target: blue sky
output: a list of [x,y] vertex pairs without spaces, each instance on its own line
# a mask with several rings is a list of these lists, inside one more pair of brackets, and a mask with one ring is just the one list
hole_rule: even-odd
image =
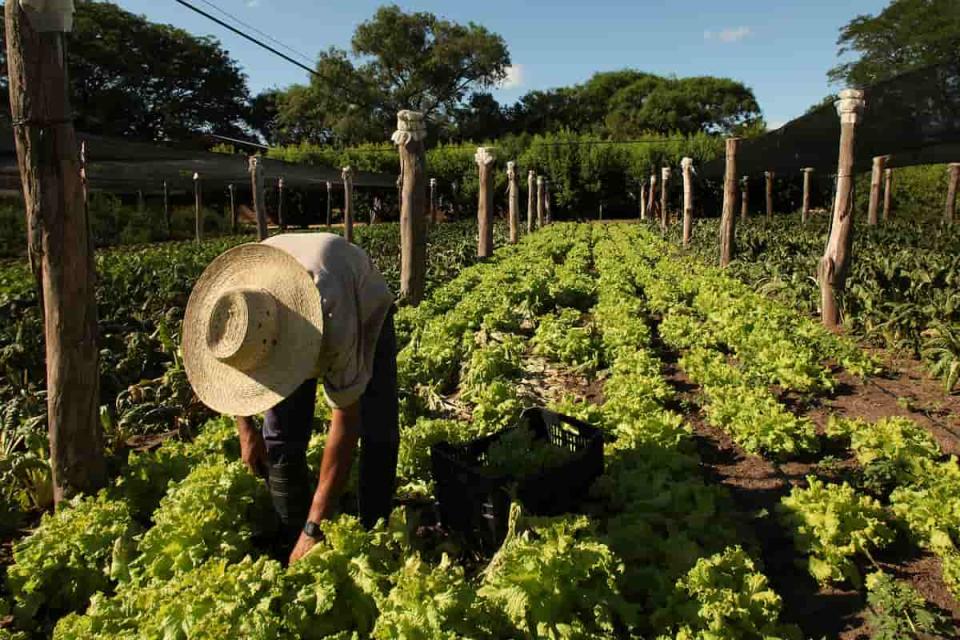
[[[527,91],[580,83],[596,71],[630,67],[659,74],[727,76],[752,87],[769,124],[776,126],[797,116],[833,89],[827,84],[826,71],[836,63],[837,30],[857,14],[880,12],[888,0],[681,0],[665,1],[563,0],[543,1],[459,0],[455,2],[426,1],[397,3],[405,9],[429,11],[457,22],[474,21],[505,37],[515,67],[508,84],[494,93],[500,101],[508,104]],[[354,26],[368,18],[382,2],[363,0],[208,0],[312,59],[318,52],[331,46],[347,48]],[[215,35],[243,68],[252,91],[306,81],[307,73],[262,50],[171,0],[118,0],[121,6],[155,21],[173,24],[194,33]],[[192,1],[208,11],[202,0]]]

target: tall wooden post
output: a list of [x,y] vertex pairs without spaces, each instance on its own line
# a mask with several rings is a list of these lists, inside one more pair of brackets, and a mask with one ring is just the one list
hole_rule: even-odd
[[775,172],[771,170],[765,172],[766,206],[766,215],[768,219],[773,217],[774,209],[774,192]]
[[508,189],[508,208],[509,230],[509,242],[513,244],[517,243],[519,234],[519,228],[520,222],[519,218],[520,198],[518,176],[515,161],[509,161],[507,165]]
[[[888,166],[885,170],[884,198],[882,220],[884,222],[888,221],[892,212],[893,179],[893,168]],[[890,159],[888,155],[888,164]]]
[[662,167],[661,172],[660,199],[660,223],[662,232],[666,233],[669,222],[669,213],[668,198],[669,182],[671,175],[671,169],[668,167]]
[[326,223],[327,231],[330,232],[332,228],[332,184],[329,180],[326,183],[327,200],[326,198]]
[[430,188],[430,221],[433,225],[438,223],[438,216],[436,195],[437,179],[431,177],[429,182]]
[[741,199],[740,216],[742,221],[746,221],[749,216],[749,176],[744,175],[740,180],[741,186]]
[[650,175],[650,187],[648,207],[648,213],[653,220],[659,223],[660,219],[657,195],[658,178],[655,172]]
[[802,168],[803,178],[803,194],[801,216],[802,223],[806,223],[809,219],[811,207],[811,175],[815,169],[812,168]]
[[877,225],[879,220],[880,196],[887,156],[877,156],[873,158],[867,220],[867,224],[871,226]]
[[351,166],[347,166],[342,169],[341,177],[343,182],[344,196],[343,222],[344,228],[344,238],[349,242],[353,243],[353,171]]
[[692,180],[694,171],[692,158],[688,157],[684,157],[681,161],[681,165],[683,182],[683,231],[682,242],[684,247],[688,246],[691,238],[693,219],[693,187]]
[[639,208],[641,220],[646,220],[647,212],[646,206],[647,192],[647,185],[645,181],[642,181],[640,187]]
[[527,214],[527,232],[529,233],[533,231],[535,222],[536,200],[536,172],[533,170],[528,170],[528,191]]
[[493,164],[496,158],[491,147],[478,147],[475,156],[475,160],[478,166],[479,180],[478,219],[478,257],[487,258],[493,255],[493,185],[494,181]]
[[658,220],[658,219],[655,213],[656,189],[656,185],[657,181],[655,173],[651,173],[649,181],[649,185],[647,205],[647,212],[654,220]]
[[249,159],[249,170],[251,177],[251,185],[253,205],[256,217],[258,240],[262,241],[268,237],[268,231],[265,207],[264,195],[264,178],[260,158],[252,155]]
[[230,212],[230,226],[232,234],[236,234],[238,229],[238,225],[237,212],[235,198],[235,186],[232,184],[228,184],[228,189]]
[[202,191],[201,180],[199,174],[195,172],[193,175],[195,198],[195,241],[199,243],[202,239],[203,231]]
[[536,185],[536,209],[537,227],[541,229],[544,225],[544,176],[537,176]]
[[956,205],[958,189],[960,189],[960,163],[950,163],[948,166],[948,185],[946,202],[944,216],[944,221],[951,224],[955,218]]
[[400,296],[416,306],[420,303],[425,292],[426,280],[426,265],[427,183],[424,141],[426,137],[426,129],[422,113],[402,109],[397,115],[397,129],[391,136],[399,151],[401,187],[400,196],[401,262]]
[[552,221],[552,210],[550,186],[549,179],[544,177],[544,199],[543,203],[544,207],[544,224],[549,225]]
[[737,172],[736,157],[740,140],[739,138],[727,138],[725,142],[726,165],[725,170],[723,203],[720,230],[720,267],[727,267],[735,254],[735,235],[737,187]]
[[51,2],[48,9],[26,12],[18,1],[5,2],[6,46],[11,113],[27,221],[28,252],[32,266],[39,269],[45,332],[47,414],[54,499],[58,503],[80,493],[91,493],[103,486],[106,480],[102,430],[99,420],[99,391],[97,313],[92,243],[77,144],[68,94],[65,33],[72,28],[72,2],[66,14]]
[[171,211],[170,207],[168,183],[165,179],[162,184],[163,194],[163,212],[166,230],[167,239],[172,238],[173,233]]
[[277,220],[281,231],[286,231],[286,221],[285,221],[283,208],[284,202],[284,180],[281,176],[278,180]]
[[853,196],[854,178],[853,174],[855,130],[864,106],[863,91],[847,89],[840,92],[836,105],[841,124],[837,179],[837,188],[830,235],[818,269],[818,276],[821,292],[821,311],[823,324],[832,330],[838,327],[840,319],[837,303],[837,292],[843,289],[850,266],[854,223],[853,208]]

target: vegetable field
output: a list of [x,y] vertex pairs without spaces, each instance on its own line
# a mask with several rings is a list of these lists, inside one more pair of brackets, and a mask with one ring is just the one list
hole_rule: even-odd
[[[851,283],[841,300],[845,326],[877,346],[900,351],[923,359],[932,374],[942,381],[945,391],[953,390],[960,381],[960,233],[955,226],[894,219],[881,226],[858,228]],[[815,312],[819,303],[819,292],[813,276],[827,236],[827,220],[817,217],[806,224],[778,217],[776,221],[753,220],[738,231],[740,253],[732,267],[732,273],[765,293],[775,295],[803,313]],[[717,223],[705,219],[697,228],[694,238],[694,251],[708,263],[716,260]]]
[[[159,244],[104,251],[97,255],[100,356],[100,407],[108,446],[120,455],[128,445],[153,434],[191,430],[211,416],[193,397],[178,355],[179,324],[194,281],[212,259],[232,245],[251,241],[250,237],[236,236],[216,240]],[[0,533],[18,526],[21,512],[31,512],[52,505],[45,417],[43,326],[32,277],[22,260],[0,268],[0,401],[3,405],[0,458]],[[436,228],[431,235],[427,277],[428,287],[445,282],[475,260],[475,225],[456,223]],[[399,280],[399,232],[397,224],[356,227],[356,242],[366,249],[395,291]]]
[[[803,312],[677,250],[646,226],[621,224],[554,224],[501,249],[488,261],[466,267],[473,243],[451,241],[448,258],[432,266],[433,289],[424,304],[397,313],[401,433],[399,501],[389,521],[367,533],[354,517],[350,490],[340,517],[323,525],[325,537],[306,558],[286,569],[277,559],[266,489],[241,465],[233,421],[223,418],[205,421],[195,438],[169,437],[156,447],[120,456],[110,487],[43,518],[36,530],[15,543],[4,581],[0,638],[52,637],[60,640],[110,638],[659,638],[690,639],[955,637],[960,585],[960,448],[944,417],[872,391],[882,367],[853,341],[828,332]],[[482,556],[437,523],[428,447],[440,441],[462,443],[512,425],[529,406],[545,406],[591,423],[604,431],[605,469],[578,513],[540,518],[513,503],[506,541],[493,556]],[[182,264],[155,253],[181,288],[130,277],[120,299],[100,302],[143,320],[142,340],[170,347],[163,365],[176,371],[175,330],[186,286],[210,257],[184,245]],[[557,452],[530,447],[520,437],[490,455],[492,464],[531,469],[554,464]],[[115,428],[149,431],[149,420],[118,411],[109,418]],[[325,443],[322,427],[310,443],[309,460],[316,467]],[[315,421],[326,424],[326,409],[318,405]],[[29,296],[29,282],[21,281],[19,296]]]

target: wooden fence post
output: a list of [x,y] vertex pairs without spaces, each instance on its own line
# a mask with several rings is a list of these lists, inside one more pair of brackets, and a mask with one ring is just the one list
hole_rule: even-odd
[[326,224],[327,230],[329,233],[332,229],[332,189],[333,189],[331,181],[327,181],[326,184],[327,197],[326,204]]
[[669,219],[668,194],[669,182],[671,175],[671,169],[668,167],[662,167],[661,172],[660,199],[660,223],[662,232],[666,233],[668,227]]
[[527,214],[527,232],[529,233],[533,231],[534,227],[536,204],[536,172],[533,170],[528,170],[528,191]]
[[547,225],[551,224],[552,220],[552,213],[551,196],[549,179],[544,177],[544,224]]
[[99,420],[99,381],[95,272],[88,214],[84,201],[83,177],[68,92],[65,32],[71,30],[68,18],[54,12],[52,23],[42,19],[51,17],[47,11],[27,13],[18,1],[5,2],[6,47],[11,115],[27,220],[28,250],[32,267],[39,267],[42,285],[42,309],[44,314],[48,428],[54,500],[58,503],[80,493],[93,493],[106,482],[102,427]]
[[803,194],[801,215],[801,219],[804,224],[809,220],[811,205],[811,175],[815,169],[807,167],[802,169],[803,177]]
[[537,176],[536,201],[536,210],[537,228],[542,228],[544,225],[543,221],[544,213],[544,176]]
[[647,205],[647,213],[653,220],[658,221],[659,219],[656,213],[656,200],[657,180],[656,173],[652,172],[650,176]]
[[830,235],[818,269],[818,278],[821,291],[821,312],[823,324],[832,330],[838,327],[840,319],[837,303],[837,291],[842,290],[850,267],[854,221],[853,210],[853,196],[854,178],[853,174],[855,130],[864,106],[863,92],[855,89],[846,89],[840,92],[836,105],[841,124],[836,191]]
[[268,237],[268,231],[264,198],[264,184],[263,169],[261,165],[260,158],[256,156],[251,156],[249,160],[249,170],[251,177],[251,183],[253,206],[256,217],[258,240],[262,241]]
[[342,169],[341,175],[344,191],[344,200],[343,219],[344,233],[343,237],[349,242],[353,243],[353,170],[351,166],[347,166]]
[[195,240],[197,243],[201,242],[203,234],[202,190],[201,181],[199,174],[195,172],[193,176],[195,196]]
[[774,210],[773,200],[774,196],[774,190],[775,172],[771,170],[769,171],[765,171],[766,207],[766,215],[768,219],[773,217]]
[[693,219],[693,187],[692,180],[694,171],[692,158],[688,157],[684,157],[681,161],[681,165],[683,182],[683,229],[682,242],[684,247],[688,246],[691,238]]
[[736,219],[735,215],[737,194],[737,174],[736,157],[740,138],[727,138],[725,142],[725,150],[726,160],[724,184],[724,192],[720,232],[720,264],[722,268],[729,265],[735,252],[735,227]]
[[167,239],[171,239],[173,234],[171,212],[169,198],[169,192],[168,183],[165,179],[162,184],[163,194],[163,212],[167,235]]
[[284,198],[284,180],[282,176],[278,180],[278,193],[277,212],[278,224],[281,231],[286,231],[286,223],[283,210]]
[[[884,198],[882,218],[883,222],[887,222],[892,212],[893,179],[893,168],[888,166],[885,170]],[[888,156],[888,164],[890,160],[890,156]]]
[[478,257],[487,258],[493,255],[493,184],[494,180],[493,165],[495,157],[492,147],[478,147],[475,156],[475,160],[478,166],[479,180],[478,219]]
[[401,187],[400,196],[401,262],[400,296],[415,306],[420,303],[425,292],[426,280],[426,234],[427,214],[426,210],[427,184],[424,142],[426,135],[426,129],[422,113],[402,109],[397,115],[397,129],[390,138],[399,150]]
[[642,181],[640,187],[639,205],[640,217],[641,220],[646,220],[647,211],[646,209],[647,185],[645,181]]
[[887,156],[875,156],[872,161],[872,168],[868,209],[867,224],[871,226],[877,225],[879,221],[880,193],[883,181],[885,167]]
[[437,179],[435,178],[430,178],[430,221],[433,225],[438,223],[438,216],[436,195]]
[[742,221],[746,221],[749,216],[749,176],[745,175],[740,180],[741,203],[740,216]]
[[955,217],[957,194],[960,187],[960,163],[950,163],[948,166],[948,186],[944,217],[944,221],[948,223],[952,223]]
[[652,220],[658,223],[660,222],[660,218],[658,205],[657,192],[658,180],[657,175],[655,172],[650,175],[650,186],[648,208],[648,214]]
[[238,226],[237,211],[235,201],[235,187],[232,183],[228,185],[228,190],[230,209],[230,219],[231,233],[236,234]]
[[509,242],[513,244],[517,243],[519,232],[519,215],[520,199],[518,179],[518,175],[515,161],[507,161],[508,191],[508,209],[509,231]]

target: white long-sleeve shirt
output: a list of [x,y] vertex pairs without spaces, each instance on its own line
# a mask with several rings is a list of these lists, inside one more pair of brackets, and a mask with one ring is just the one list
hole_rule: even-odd
[[395,299],[385,280],[366,253],[340,236],[328,233],[277,234],[262,243],[284,250],[295,258],[313,277],[321,297],[324,321],[322,343],[316,374],[322,381],[327,402],[332,408],[347,408],[359,400],[371,378],[376,346],[383,323]]

